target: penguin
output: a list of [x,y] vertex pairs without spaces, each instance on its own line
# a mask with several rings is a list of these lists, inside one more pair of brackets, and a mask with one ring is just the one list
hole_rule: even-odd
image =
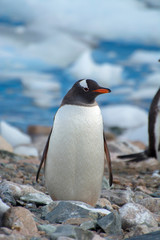
[[96,81],[89,79],[81,79],[75,83],[64,97],[60,106],[55,116],[52,129],[48,138],[39,167],[37,172],[36,181],[38,181],[39,176],[42,165],[44,162],[45,168],[44,174],[46,186],[49,194],[53,200],[68,200],[81,201],[94,206],[99,198],[101,190],[102,179],[104,172],[104,159],[106,154],[109,171],[109,182],[111,187],[113,179],[110,156],[103,130],[103,122],[100,109],[95,99],[98,95],[111,92],[110,89],[99,86]]
[[149,157],[153,157],[160,161],[160,88],[159,88],[154,97],[151,103],[148,116],[148,130],[149,140],[149,144],[148,148],[144,151],[139,153],[124,155],[118,156],[118,158],[124,159],[129,158],[129,161],[141,161],[146,159]]

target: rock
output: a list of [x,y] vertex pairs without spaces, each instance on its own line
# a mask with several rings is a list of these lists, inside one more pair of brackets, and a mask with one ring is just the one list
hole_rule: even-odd
[[21,200],[25,202],[35,203],[41,205],[45,205],[53,202],[53,201],[50,197],[50,196],[45,194],[41,192],[37,193],[37,192],[33,193],[29,193],[20,197],[20,201]]
[[102,189],[110,189],[109,180],[104,176],[103,175],[102,184]]
[[4,181],[0,183],[0,196],[4,202],[11,203],[12,205],[16,205],[16,200],[25,195],[29,193],[40,193],[42,192],[38,191],[31,186],[27,185],[22,185],[8,181],[5,181],[4,179]]
[[101,216],[101,217],[106,215],[110,213],[108,210],[104,209],[98,209],[94,208],[89,205],[82,202],[70,201],[59,201],[56,207],[52,208],[54,209],[52,210],[46,214],[45,219],[49,221],[51,223],[64,223],[70,219],[84,218],[84,221],[95,220],[99,217]]
[[120,235],[122,234],[121,225],[121,220],[120,216],[117,211],[115,211],[111,213],[99,219],[98,219],[97,223],[99,227],[100,226],[103,230],[105,232],[110,235]]
[[48,136],[51,130],[51,127],[46,126],[34,125],[30,125],[27,130],[27,131],[29,134],[30,135],[47,135]]
[[87,230],[96,229],[97,223],[97,221],[95,220],[89,220],[91,221],[86,221],[81,224],[80,225],[81,228],[85,230]]
[[9,152],[13,152],[13,146],[12,148],[11,144],[9,144],[1,135],[0,137],[0,150],[4,150]]
[[1,227],[0,230],[0,240],[26,240],[26,236],[22,236],[21,234],[17,233],[13,233],[13,231],[11,229],[3,227]]
[[14,233],[18,232],[18,233],[23,235],[24,236],[39,236],[36,224],[34,220],[33,215],[30,211],[24,208],[20,207],[12,207],[4,214],[3,219],[3,226],[13,229],[13,233],[16,232]]
[[155,198],[150,197],[142,199],[136,201],[136,203],[140,204],[152,212],[158,214],[160,213],[160,198]]
[[10,207],[6,204],[0,199],[0,228],[2,225],[2,219],[4,214]]
[[153,232],[139,236],[132,237],[130,238],[125,239],[127,240],[159,240],[160,238],[160,231],[157,231]]
[[147,209],[141,205],[133,203],[127,203],[119,209],[120,215],[122,219],[122,228],[125,229],[130,228],[134,226],[142,225],[142,224],[147,226],[150,227],[157,227],[158,225],[155,219],[154,218],[153,214]]
[[[127,154],[136,153],[141,151],[142,150],[130,142],[128,141],[111,141],[109,142],[108,143],[108,147],[111,153],[116,153],[120,155],[120,154],[124,154],[122,155]],[[122,160],[121,161],[122,163]]]
[[113,209],[112,204],[105,198],[100,198],[97,203],[96,206],[96,207],[100,208],[104,208],[110,211],[114,210]]
[[27,146],[18,146],[14,148],[14,153],[26,156],[31,156],[38,157],[38,152],[36,148],[35,147]]
[[127,203],[132,201],[133,196],[134,198],[134,193],[129,187],[125,190],[119,190],[121,189],[112,190],[114,189],[110,190],[104,190],[101,195],[101,197],[106,198],[113,204],[115,204],[119,206],[121,206]]
[[54,232],[56,231],[56,226],[54,226],[50,224],[42,224],[44,225],[39,225],[37,226],[39,231],[43,231],[49,236]]
[[31,139],[27,134],[23,133],[18,129],[15,127],[14,127],[3,121],[1,121],[0,124],[0,133],[3,138],[7,141],[14,147],[21,144],[29,144],[31,143]]
[[66,237],[63,239],[67,239],[68,237],[72,239],[82,239],[89,240],[93,239],[94,234],[92,232],[87,230],[83,230],[82,228],[76,226],[65,224],[67,225],[52,226],[51,224],[49,227],[41,225],[42,226],[38,226],[38,229],[41,230],[43,229],[49,237],[52,240],[60,239],[60,237]]

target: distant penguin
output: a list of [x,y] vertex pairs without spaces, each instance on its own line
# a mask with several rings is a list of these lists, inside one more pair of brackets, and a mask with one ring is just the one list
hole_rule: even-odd
[[103,131],[103,122],[100,109],[95,99],[98,95],[110,92],[110,89],[101,87],[95,81],[88,79],[83,79],[78,81],[77,81],[65,96],[55,116],[53,126],[43,153],[42,159],[37,173],[36,180],[38,180],[39,175],[43,162],[45,165],[45,180],[48,191],[53,200],[71,200],[82,201],[94,206],[99,198],[101,190],[102,179],[104,171],[104,160],[105,154],[108,162],[109,174],[109,181],[112,186],[112,175],[111,162],[109,153]]
[[160,88],[159,88],[152,101],[150,106],[148,118],[148,129],[149,141],[149,145],[147,149],[143,152],[132,154],[118,156],[119,158],[124,159],[129,158],[130,161],[139,161],[147,159],[149,157],[155,157],[159,162],[160,160]]

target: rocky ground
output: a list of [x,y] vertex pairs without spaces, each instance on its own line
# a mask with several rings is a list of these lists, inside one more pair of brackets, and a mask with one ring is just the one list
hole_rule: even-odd
[[[143,144],[139,143],[119,142],[115,139],[107,135],[112,162],[114,181],[113,185],[109,190],[107,180],[107,169],[106,167],[101,196],[95,208],[81,202],[65,201],[52,201],[48,195],[44,185],[43,171],[41,174],[39,184],[35,180],[36,173],[39,163],[39,157],[35,156],[33,157],[13,153],[13,147],[1,137],[0,142],[0,227],[0,239],[29,239],[33,240],[44,239],[86,239],[90,240],[111,239],[160,239],[160,177],[159,173],[160,163],[155,159],[151,158],[141,162],[129,162],[117,158],[118,155],[136,152],[144,148]],[[48,130],[42,131],[43,135],[30,128],[30,134],[32,134],[32,142],[29,147],[36,148],[40,157],[46,141]]]

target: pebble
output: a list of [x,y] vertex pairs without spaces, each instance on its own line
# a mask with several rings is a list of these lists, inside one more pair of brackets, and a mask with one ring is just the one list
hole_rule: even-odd
[[68,239],[68,237],[72,239],[79,239],[92,240],[94,236],[94,233],[90,231],[82,229],[82,228],[72,225],[67,224],[65,225],[59,225],[54,227],[56,228],[53,228],[53,226],[46,227],[46,225],[44,226],[38,226],[39,229],[43,229],[50,238],[51,239],[59,239],[61,237],[65,237],[64,240],[67,236]]
[[152,212],[158,214],[160,213],[160,198],[155,198],[149,197],[147,198],[141,199],[136,201],[136,203],[139,203],[140,204]]
[[10,207],[1,200],[1,197],[0,199],[0,228],[2,225],[2,219],[4,214]]
[[53,201],[50,197],[50,196],[45,194],[41,192],[39,193],[35,192],[33,193],[29,193],[20,197],[20,201],[21,200],[25,202],[27,202],[34,203],[40,205],[46,205],[53,202]]
[[104,232],[110,235],[119,235],[119,237],[122,233],[121,224],[121,220],[120,216],[117,211],[115,211],[111,213],[99,219],[98,218],[97,224],[102,228]]
[[75,222],[77,218],[84,218],[84,221],[89,220],[95,220],[99,217],[101,216],[101,217],[106,215],[110,213],[108,210],[104,209],[98,209],[94,208],[89,205],[82,202],[70,201],[59,201],[57,205],[53,207],[53,209],[49,212],[45,214],[45,219],[49,221],[51,223],[64,223],[70,219],[75,219]]
[[122,228],[125,229],[130,228],[134,226],[142,225],[142,224],[147,226],[148,227],[157,227],[158,225],[152,213],[147,209],[143,206],[139,204],[133,203],[128,203],[124,205],[119,209],[119,210],[122,221]]
[[4,202],[7,202],[13,204],[11,205],[16,205],[16,200],[23,196],[24,195],[26,195],[30,193],[42,193],[38,191],[31,186],[29,185],[23,185],[4,180],[0,185],[0,196]]
[[106,198],[113,204],[115,204],[119,206],[121,206],[129,202],[132,202],[134,195],[134,193],[129,187],[125,190],[118,189],[114,190],[113,189],[109,190],[104,190],[102,193],[101,197]]
[[38,231],[34,218],[33,214],[28,210],[22,207],[12,207],[4,214],[3,219],[3,226],[6,227],[7,227],[13,230],[13,232],[21,234],[24,236],[39,236]]

